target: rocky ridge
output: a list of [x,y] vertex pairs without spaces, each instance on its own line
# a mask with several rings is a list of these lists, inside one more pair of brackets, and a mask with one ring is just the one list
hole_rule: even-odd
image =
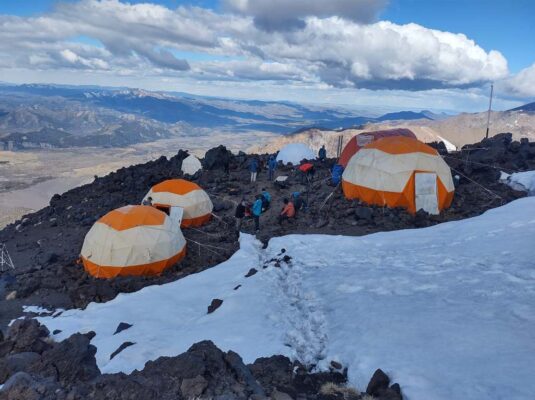
[[376,370],[364,394],[353,388],[347,386],[347,369],[333,361],[330,371],[312,372],[306,366],[282,356],[275,356],[257,359],[253,364],[245,365],[239,355],[233,351],[223,352],[210,341],[203,341],[192,345],[186,352],[174,357],[161,357],[156,360],[147,362],[143,370],[130,373],[101,374],[97,366],[95,357],[96,349],[90,342],[95,333],[75,334],[59,343],[50,340],[48,330],[34,319],[22,319],[14,322],[10,328],[5,339],[0,338],[0,382],[5,382],[0,393],[0,400],[61,400],[96,399],[116,400],[137,399],[217,399],[221,400],[240,399],[262,400],[317,399],[329,400],[340,399],[360,400],[371,394],[377,400],[402,400],[399,384],[390,384],[390,378],[380,370]]

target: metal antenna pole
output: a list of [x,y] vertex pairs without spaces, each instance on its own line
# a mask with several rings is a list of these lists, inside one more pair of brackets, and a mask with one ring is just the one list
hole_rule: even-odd
[[488,113],[487,120],[486,136],[484,137],[488,139],[489,135],[489,131],[490,117],[492,104],[493,90],[493,84],[491,84],[491,89],[490,96]]
[[3,272],[9,269],[15,269],[14,265],[9,254],[7,250],[7,248],[4,243],[0,244],[0,272]]

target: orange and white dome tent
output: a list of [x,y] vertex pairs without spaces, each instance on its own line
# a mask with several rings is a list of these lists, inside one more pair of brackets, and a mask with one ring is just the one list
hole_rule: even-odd
[[134,206],[130,205],[116,209],[106,214],[95,223],[86,235],[81,252],[81,257],[86,271],[93,276],[99,278],[113,278],[118,276],[143,275],[156,275],[180,261],[186,255],[186,241],[180,230],[165,213],[149,206]]
[[396,136],[379,139],[365,146],[352,156],[342,176],[342,185],[345,196],[349,199],[359,199],[369,204],[393,207],[402,207],[413,213],[421,209],[431,214],[438,214],[442,210],[450,206],[454,196],[454,186],[450,168],[435,149],[413,138]]
[[201,187],[194,183],[183,179],[170,179],[154,185],[147,194],[144,200],[151,196],[153,206],[162,209],[168,209],[171,207],[179,207],[183,208],[183,216],[181,226],[186,227],[199,226],[204,224],[210,220],[213,207],[212,201],[208,195]]

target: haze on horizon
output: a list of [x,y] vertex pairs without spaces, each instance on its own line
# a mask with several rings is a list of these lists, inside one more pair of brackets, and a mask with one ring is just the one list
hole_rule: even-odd
[[494,109],[507,109],[535,100],[535,55],[534,28],[535,3],[528,0],[517,0],[508,5],[501,1],[442,1],[428,2],[421,0],[218,0],[189,1],[165,0],[156,1],[82,0],[62,1],[39,0],[30,2],[0,2],[0,81],[15,83],[43,83],[137,87],[150,90],[182,91],[195,94],[247,99],[292,101],[296,102],[348,106],[355,108],[428,109],[439,111],[482,111],[487,107],[490,84],[494,82],[496,95]]

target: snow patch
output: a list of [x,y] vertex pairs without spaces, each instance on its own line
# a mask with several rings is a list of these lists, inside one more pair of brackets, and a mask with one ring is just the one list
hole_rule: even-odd
[[502,171],[500,177],[500,181],[506,184],[515,190],[528,192],[529,196],[535,196],[535,170],[532,171],[527,171],[508,174]]
[[455,145],[444,138],[438,135],[437,136],[441,142],[442,141],[446,147],[447,151],[450,152],[457,151],[457,147]]
[[[237,351],[247,364],[259,357],[282,354],[326,370],[333,359],[348,367],[350,384],[363,389],[376,368],[381,368],[400,384],[406,397],[412,400],[481,399],[497,398],[520,399],[531,398],[535,390],[532,373],[535,369],[535,260],[533,250],[535,239],[535,197],[526,197],[471,219],[446,223],[428,228],[379,233],[361,237],[318,235],[292,235],[272,239],[265,251],[252,236],[242,235],[240,249],[227,261],[213,268],[165,285],[147,287],[135,293],[123,294],[106,303],[92,303],[84,310],[69,310],[56,317],[38,317],[51,330],[63,330],[54,337],[61,341],[76,332],[96,331],[92,342],[97,348],[97,363],[103,373],[141,369],[148,360],[180,354],[197,341],[208,339],[223,349]],[[281,247],[293,258],[287,264],[265,261],[280,257]],[[110,354],[126,341],[136,342],[110,361]],[[213,314],[207,314],[207,307],[215,297],[224,302]],[[113,336],[119,322],[133,324],[131,328]],[[257,268],[258,274],[244,278],[250,268]]]

